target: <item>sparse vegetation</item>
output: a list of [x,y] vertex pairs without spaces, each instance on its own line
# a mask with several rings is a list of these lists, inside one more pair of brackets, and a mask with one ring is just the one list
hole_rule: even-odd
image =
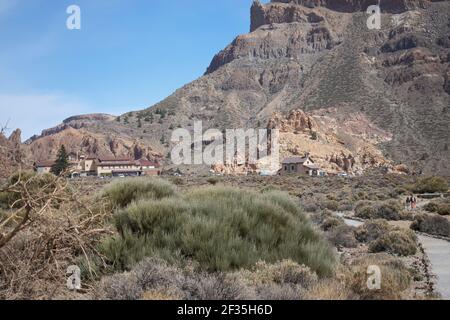
[[409,188],[415,193],[443,193],[448,191],[449,187],[448,183],[444,178],[440,177],[427,177],[421,179]]

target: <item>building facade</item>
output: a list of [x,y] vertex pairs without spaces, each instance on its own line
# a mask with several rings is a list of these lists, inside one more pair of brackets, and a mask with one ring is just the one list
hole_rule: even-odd
[[[146,159],[134,160],[130,158],[111,158],[91,157],[79,156],[77,161],[71,161],[71,177],[85,177],[89,176],[108,177],[142,176],[143,175],[158,175],[161,173],[159,164]],[[50,173],[52,166],[56,163],[53,161],[43,161],[35,163],[35,171],[40,174]]]
[[305,175],[312,176],[323,176],[327,174],[317,166],[313,160],[307,155],[303,157],[294,157],[286,158],[282,163],[282,168],[280,172],[282,175],[295,174]]

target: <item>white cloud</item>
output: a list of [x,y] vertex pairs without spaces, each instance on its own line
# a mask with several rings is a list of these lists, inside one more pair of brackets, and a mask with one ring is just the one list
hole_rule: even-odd
[[75,99],[64,95],[53,94],[23,95],[0,94],[0,124],[4,124],[9,120],[8,127],[12,129],[19,128],[23,131],[22,137],[23,141],[35,134],[39,134],[43,130],[54,126],[60,123],[66,118],[75,115],[89,113],[89,108]]

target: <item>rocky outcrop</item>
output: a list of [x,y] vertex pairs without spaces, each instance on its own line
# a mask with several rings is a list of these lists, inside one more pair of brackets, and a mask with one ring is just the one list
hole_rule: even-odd
[[446,73],[445,76],[444,89],[447,93],[448,94],[450,95],[450,68],[449,68]]
[[303,7],[294,4],[284,5],[270,5],[264,6],[258,1],[254,1],[251,10],[251,33],[261,26],[265,25],[285,23],[301,22],[304,23],[316,23],[323,22],[325,18],[313,11],[309,11]]
[[42,131],[41,135],[36,135],[30,138],[26,143],[30,143],[38,139],[46,136],[50,136],[71,128],[78,129],[86,128],[90,126],[95,126],[101,123],[110,122],[116,119],[116,117],[111,115],[105,114],[87,114],[85,115],[81,115],[70,117],[66,119],[60,124],[52,128],[46,129]]
[[0,133],[0,179],[5,178],[9,176],[16,170],[20,168],[28,169],[29,167],[25,161],[25,156],[22,148],[21,139],[21,131],[17,128],[7,139],[3,133]]
[[270,129],[277,129],[281,132],[292,132],[297,133],[301,132],[311,134],[317,130],[317,125],[314,119],[301,110],[293,110],[287,117],[283,117],[280,113],[275,113],[269,121],[267,128]]
[[294,5],[284,6],[262,5],[258,3],[254,3],[252,9],[252,33],[237,37],[230,45],[215,56],[205,74],[210,74],[224,65],[239,59],[262,60],[287,59],[296,60],[301,60],[303,55],[319,53],[326,50],[330,50],[340,43],[340,36],[339,31],[335,32],[330,24],[332,21],[325,20],[325,17],[309,9]]
[[294,110],[286,116],[277,113],[269,120],[268,129],[280,129],[280,152],[283,158],[293,156],[302,156],[308,153],[321,168],[330,173],[347,172],[353,174],[360,174],[368,170],[376,168],[385,168],[395,171],[392,163],[385,158],[378,144],[391,140],[390,135],[374,125],[362,114],[340,115],[336,108],[334,110],[320,110],[310,113],[306,113],[301,110]]
[[349,12],[364,11],[371,5],[376,5],[379,3],[384,12],[393,13],[398,13],[413,9],[424,8],[431,2],[442,1],[440,0],[380,0],[382,1],[374,0],[272,0],[271,3],[292,3],[312,8],[315,7],[325,7],[329,9],[341,12]]
[[41,137],[29,144],[23,147],[29,158],[35,161],[41,161],[55,158],[60,146],[64,145],[69,154],[82,154],[90,156],[107,157],[130,157],[134,159],[140,159],[144,157],[153,160],[159,160],[164,157],[151,146],[132,138],[122,135],[95,133],[88,130],[69,127],[66,129],[54,134]]

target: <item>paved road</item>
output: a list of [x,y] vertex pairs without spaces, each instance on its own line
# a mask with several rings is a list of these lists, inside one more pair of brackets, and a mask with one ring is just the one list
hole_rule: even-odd
[[436,287],[437,291],[441,294],[443,299],[450,300],[450,242],[429,237],[423,236],[419,236],[419,239],[423,246],[431,262],[432,267],[432,271],[438,278]]

